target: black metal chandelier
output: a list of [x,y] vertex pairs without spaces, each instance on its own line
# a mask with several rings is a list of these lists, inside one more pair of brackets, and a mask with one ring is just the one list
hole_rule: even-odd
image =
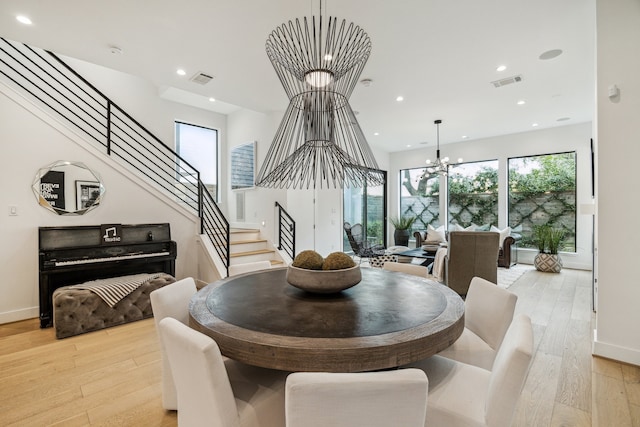
[[329,17],[325,26],[320,8],[320,16],[286,23],[275,29],[266,40],[266,52],[286,92],[290,102],[256,179],[256,186],[280,188],[304,188],[329,187],[341,188],[345,185],[361,186],[365,182],[375,185],[382,184],[381,175],[373,172],[379,168],[348,101],[370,54],[371,44],[369,37],[361,28],[353,24],[339,23],[335,17]]
[[[453,164],[449,164],[449,157],[445,157],[441,159],[440,155],[439,140],[439,126],[442,122],[442,120],[435,120],[434,123],[436,125],[437,133],[437,141],[436,160],[432,163],[430,159],[425,160],[427,165],[425,175],[424,173],[422,177],[426,176],[437,175],[447,176],[448,172],[448,166],[451,166]],[[458,162],[461,163],[463,159],[459,159]]]

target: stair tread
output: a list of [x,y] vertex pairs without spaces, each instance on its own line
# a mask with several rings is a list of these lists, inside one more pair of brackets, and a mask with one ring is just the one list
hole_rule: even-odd
[[234,234],[251,233],[256,233],[260,231],[257,229],[230,229],[230,233]]
[[232,245],[241,244],[260,243],[267,242],[267,240],[265,239],[250,239],[248,240],[233,241],[229,243]]
[[232,257],[236,257],[253,255],[262,254],[273,253],[276,251],[272,249],[261,249],[259,250],[240,252],[234,253],[230,255]]

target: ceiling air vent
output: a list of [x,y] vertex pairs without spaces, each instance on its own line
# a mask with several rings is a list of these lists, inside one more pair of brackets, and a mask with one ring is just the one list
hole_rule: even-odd
[[210,75],[200,72],[199,72],[190,78],[190,81],[203,85],[205,85],[211,81],[214,77]]
[[514,83],[517,83],[522,81],[522,76],[520,75],[516,75],[518,76],[514,76],[506,78],[491,82],[496,88],[500,87]]

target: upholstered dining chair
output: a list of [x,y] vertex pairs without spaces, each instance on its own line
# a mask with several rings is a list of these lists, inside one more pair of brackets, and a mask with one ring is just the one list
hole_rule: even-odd
[[491,371],[436,355],[404,367],[415,367],[423,369],[429,379],[429,393],[427,406],[426,426],[466,427],[471,426],[502,427],[511,425],[520,394],[528,373],[533,353],[533,332],[530,318],[525,315],[518,315],[513,320],[497,354]]
[[451,359],[491,370],[498,350],[513,319],[517,299],[517,295],[486,280],[475,276],[471,281],[465,302],[465,327],[461,336],[450,346],[438,354]]
[[189,277],[175,282],[155,290],[150,293],[150,300],[152,307],[156,329],[158,333],[161,347],[162,369],[162,403],[164,408],[168,410],[176,410],[178,406],[176,390],[166,352],[166,347],[159,329],[159,322],[166,317],[171,317],[185,324],[188,324],[189,318],[188,305],[191,298],[197,291],[195,282],[193,278]]
[[444,262],[445,284],[461,295],[466,295],[472,278],[477,276],[497,284],[497,264],[500,234],[495,232],[452,231],[449,235],[448,250]]
[[427,267],[421,265],[405,263],[393,262],[386,262],[382,265],[384,270],[406,273],[409,274],[425,278],[430,277],[429,272]]
[[288,372],[253,367],[230,359],[223,358],[216,342],[211,338],[172,318],[168,317],[160,321],[160,332],[165,343],[178,395],[178,425],[193,427],[205,426],[224,427],[281,427],[285,425],[285,383]]
[[237,264],[229,266],[229,276],[234,276],[245,273],[267,269],[271,269],[271,263],[267,260],[262,260],[264,261],[259,261]]
[[425,412],[427,408],[428,391],[428,378],[421,369],[399,369],[390,371],[348,373],[302,372],[292,373],[287,377],[285,395],[286,427],[351,427],[356,426],[379,427],[399,426],[406,427],[423,427],[425,422]]

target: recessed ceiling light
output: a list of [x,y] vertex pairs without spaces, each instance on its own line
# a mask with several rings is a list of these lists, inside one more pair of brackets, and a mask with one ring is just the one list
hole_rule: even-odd
[[178,75],[182,76],[186,75],[186,74],[185,70],[181,69],[179,69],[176,71]]
[[501,65],[496,68],[496,71],[501,72],[501,71],[505,71],[507,68],[505,65]]
[[542,53],[539,57],[540,60],[547,60],[555,58],[563,53],[564,52],[560,49],[554,49]]
[[467,135],[463,135],[462,138],[463,139],[468,139],[468,136]]
[[120,48],[116,46],[109,46],[109,51],[113,54],[122,54],[123,52],[124,51]]
[[518,102],[517,100],[517,105],[523,105],[527,102],[524,100],[519,100]]
[[400,102],[404,100],[403,96],[398,96],[396,99],[396,101]]
[[324,60],[329,61],[331,61],[333,58],[331,54],[327,54],[324,56]]
[[532,127],[536,127],[539,126],[538,123],[534,123],[533,122]]
[[216,101],[215,98],[211,97],[209,99],[210,102],[215,102]]
[[407,148],[411,147],[411,144],[407,144],[406,146]]
[[374,132],[374,136],[378,136],[379,134],[379,132]]
[[23,24],[28,25],[32,25],[32,21],[26,16],[22,15],[18,15],[17,17],[16,15],[16,20]]
[[562,117],[557,119],[558,122],[563,121],[567,121],[571,119],[568,117]]

